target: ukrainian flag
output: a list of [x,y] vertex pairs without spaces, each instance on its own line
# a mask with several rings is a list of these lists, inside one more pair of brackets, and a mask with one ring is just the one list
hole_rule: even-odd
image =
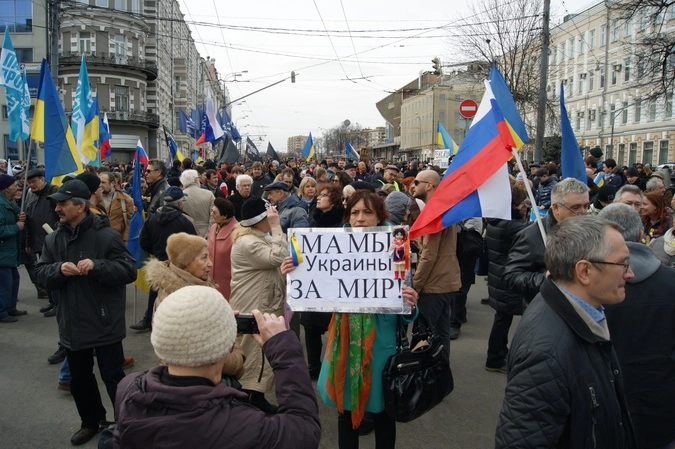
[[446,149],[450,150],[450,155],[456,154],[459,147],[454,141],[439,121],[437,125],[436,144]]
[[83,171],[74,137],[58,95],[46,60],[44,58],[41,65],[40,80],[31,131],[31,138],[44,144],[45,164],[45,175],[46,181],[56,185],[61,185],[63,176],[71,173],[79,173]]
[[603,186],[605,181],[603,172],[599,172],[595,177],[594,179],[594,183],[599,187],[601,187]]
[[311,132],[310,132],[307,140],[302,150],[302,154],[305,158],[307,162],[314,158],[315,152],[315,150],[312,137]]
[[98,100],[97,95],[92,102],[85,120],[83,139],[81,146],[81,152],[92,161],[97,159],[96,155],[98,154],[97,143],[100,137],[99,127],[100,123]]
[[513,97],[502,75],[497,68],[496,63],[493,63],[488,79],[494,97],[497,102],[514,141],[518,150],[529,140],[525,126],[515,104]]

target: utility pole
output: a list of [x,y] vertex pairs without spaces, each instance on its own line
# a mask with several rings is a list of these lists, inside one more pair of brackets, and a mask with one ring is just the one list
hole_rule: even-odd
[[48,27],[50,37],[49,56],[49,63],[54,85],[58,87],[58,63],[59,59],[58,50],[59,26],[60,26],[58,12],[59,14],[59,7],[58,0],[49,0]]
[[543,7],[542,39],[540,73],[540,82],[537,113],[537,119],[535,145],[535,161],[543,160],[543,145],[545,130],[545,121],[547,94],[546,93],[548,65],[548,58],[550,35],[549,31],[550,9],[550,0],[544,0]]

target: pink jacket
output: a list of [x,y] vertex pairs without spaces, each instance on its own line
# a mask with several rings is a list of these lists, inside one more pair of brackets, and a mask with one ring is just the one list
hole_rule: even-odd
[[223,226],[216,234],[217,224],[213,224],[209,230],[208,237],[208,242],[209,256],[213,266],[209,276],[218,284],[218,291],[229,301],[230,297],[231,268],[230,255],[232,247],[231,234],[234,227],[237,223],[236,219],[232,218],[230,222]]

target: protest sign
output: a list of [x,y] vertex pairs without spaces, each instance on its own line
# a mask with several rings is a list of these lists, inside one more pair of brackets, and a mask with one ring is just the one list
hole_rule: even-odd
[[301,228],[289,229],[288,236],[291,253],[297,262],[297,268],[287,275],[287,302],[292,311],[317,311],[330,312],[410,314],[410,307],[400,293],[402,286],[409,285],[410,272],[409,263],[409,243],[407,237],[407,227],[392,227],[350,228]]

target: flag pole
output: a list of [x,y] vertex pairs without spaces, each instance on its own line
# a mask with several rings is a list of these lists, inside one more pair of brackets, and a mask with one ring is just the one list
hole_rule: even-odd
[[[520,171],[522,174],[525,182],[524,182],[527,192],[528,196],[534,209],[536,207],[536,203],[529,181],[526,177],[526,173],[520,157],[516,149],[512,147],[512,153],[515,158]],[[543,240],[545,247],[546,245],[547,235],[542,221],[540,215],[537,210],[535,214],[535,219]]]
[[[28,173],[30,166],[30,152],[31,146],[29,140],[29,145],[26,154],[26,163],[24,171],[24,179],[21,204],[20,212],[23,213],[25,210],[25,200],[27,192],[27,181]],[[18,142],[25,148],[25,144],[24,140],[19,137]]]

